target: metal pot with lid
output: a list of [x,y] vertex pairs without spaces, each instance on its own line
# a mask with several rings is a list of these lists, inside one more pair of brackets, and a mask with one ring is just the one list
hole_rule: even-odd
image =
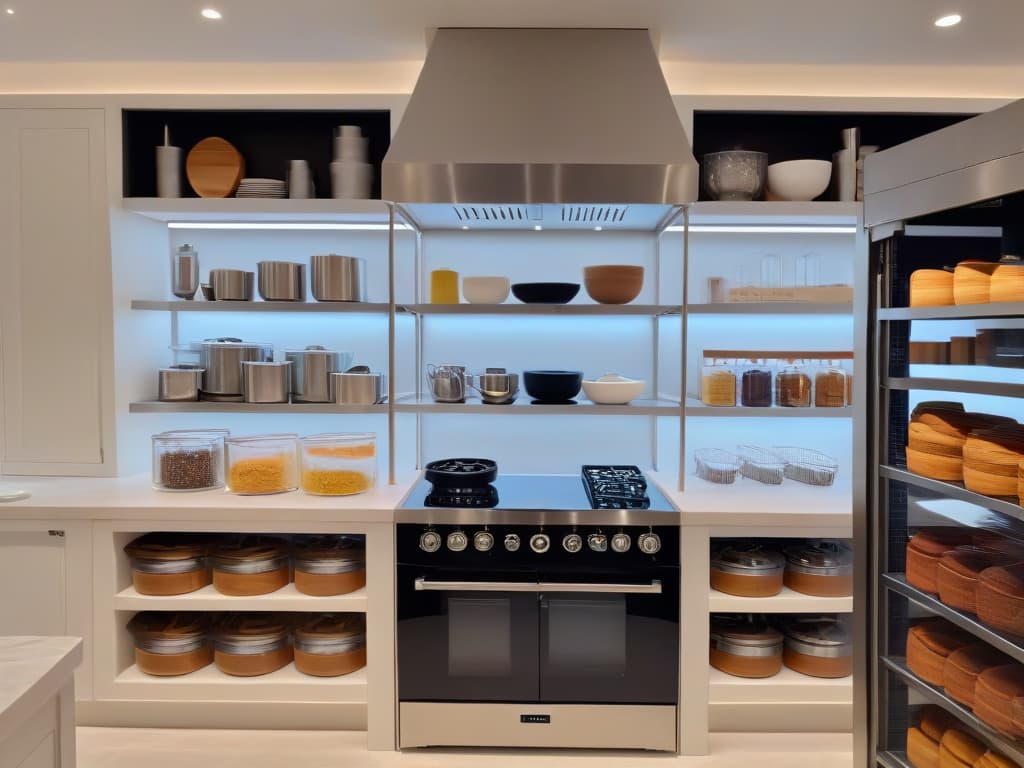
[[329,350],[319,345],[311,345],[299,350],[286,350],[286,359],[292,363],[291,378],[292,402],[312,403],[317,402],[330,402],[330,374],[344,371],[350,367],[355,353]]
[[778,594],[782,589],[785,560],[781,553],[766,548],[759,543],[735,542],[722,547],[712,554],[710,579],[712,588],[725,593],[749,597],[765,597]]
[[494,460],[479,458],[453,458],[429,462],[425,468],[425,479],[436,488],[449,489],[471,489],[482,488],[493,482],[497,476],[497,464]]
[[785,549],[786,567],[784,582],[786,586],[800,593],[825,597],[839,597],[852,595],[853,581],[853,552],[847,545],[836,541],[821,541],[790,546]]
[[269,344],[244,342],[240,339],[232,337],[219,337],[205,340],[196,344],[199,350],[201,367],[205,369],[202,388],[203,394],[209,396],[240,399],[243,394],[242,362],[272,362],[274,355],[273,345]]

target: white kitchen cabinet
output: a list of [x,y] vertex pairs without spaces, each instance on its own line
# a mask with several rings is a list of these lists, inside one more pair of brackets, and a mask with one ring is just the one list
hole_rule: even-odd
[[114,475],[111,269],[103,109],[0,109],[0,377],[0,473],[43,475]]

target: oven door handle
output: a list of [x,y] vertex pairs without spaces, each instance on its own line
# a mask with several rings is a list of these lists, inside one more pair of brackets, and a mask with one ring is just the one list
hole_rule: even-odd
[[414,583],[414,591],[468,591],[491,592],[529,592],[533,593],[550,592],[625,594],[662,594],[662,585],[660,580],[652,580],[650,584],[575,583],[541,582],[501,582],[479,581],[430,581],[423,577],[417,577]]

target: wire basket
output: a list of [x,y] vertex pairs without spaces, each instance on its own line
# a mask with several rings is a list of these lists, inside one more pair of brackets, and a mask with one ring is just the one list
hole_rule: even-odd
[[696,473],[699,478],[718,484],[734,484],[742,463],[740,457],[720,449],[712,448],[710,449],[702,449],[695,452]]
[[737,451],[741,460],[740,473],[745,477],[765,484],[778,485],[784,481],[786,463],[784,459],[767,449],[758,446],[746,445],[738,445]]
[[770,451],[786,461],[784,476],[789,479],[809,485],[822,486],[831,486],[838,470],[838,460],[817,451],[791,446],[784,447],[772,446]]

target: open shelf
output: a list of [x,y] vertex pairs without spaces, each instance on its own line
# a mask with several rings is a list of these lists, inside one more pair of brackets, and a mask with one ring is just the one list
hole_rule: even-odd
[[380,200],[306,199],[200,198],[153,198],[136,197],[121,199],[124,210],[158,221],[169,223],[265,223],[388,224],[389,218],[388,205]]
[[969,319],[1006,318],[1024,317],[1024,302],[1008,302],[987,304],[944,306],[895,308],[884,308],[877,310],[878,320],[889,321],[912,320],[946,320]]
[[142,401],[129,404],[129,413],[260,413],[313,414],[386,414],[388,409],[387,404],[362,405],[339,405],[331,403],[254,403],[199,401],[178,402]]
[[789,703],[804,704],[816,702],[825,703],[852,703],[853,689],[853,676],[834,679],[813,677],[799,673],[784,666],[778,674],[768,678],[752,679],[733,676],[710,667],[709,704],[729,703],[750,704],[758,703],[775,704]]
[[312,596],[301,593],[291,583],[277,591],[263,595],[242,597],[224,595],[216,591],[212,584],[190,593],[170,596],[153,596],[139,594],[134,587],[128,587],[114,596],[114,610],[136,611],[140,610],[239,611],[331,612],[365,612],[367,608],[366,588],[345,595],[322,597]]
[[773,302],[730,302],[689,304],[686,308],[687,314],[730,315],[734,314],[749,315],[853,315],[852,303],[822,303],[773,301]]
[[127,698],[142,698],[154,700],[235,701],[362,703],[367,702],[367,676],[365,667],[350,674],[337,677],[319,677],[302,674],[291,664],[266,676],[238,677],[225,674],[213,664],[186,675],[169,677],[159,677],[144,674],[134,664],[115,677],[115,690]]
[[819,597],[798,593],[784,586],[780,594],[769,597],[743,597],[727,594],[709,588],[708,605],[710,612],[739,613],[851,613],[853,609],[853,597]]
[[944,604],[934,596],[917,589],[907,582],[904,574],[884,574],[882,578],[883,586],[906,597],[935,614],[943,617],[997,649],[1011,656],[1019,662],[1024,663],[1024,638],[1017,638],[999,632],[984,625],[975,617],[956,610]]
[[500,315],[549,316],[585,316],[596,315],[619,316],[655,316],[680,315],[681,309],[680,305],[608,304],[543,304],[539,303],[479,304],[418,304],[400,304],[401,310],[420,315],[456,315],[461,316]]
[[853,407],[824,408],[816,408],[764,407],[766,408],[735,406],[731,407],[709,406],[704,404],[698,399],[688,397],[686,405],[686,417],[760,418],[851,418],[853,414]]
[[533,404],[529,397],[521,394],[514,403],[503,405],[490,405],[471,399],[464,403],[435,403],[427,396],[417,397],[413,395],[398,398],[393,410],[398,413],[433,413],[458,414],[514,415],[616,415],[679,416],[680,403],[670,400],[637,399],[626,405],[600,405],[581,399],[575,403],[557,404]]
[[301,302],[279,301],[201,301],[175,300],[132,300],[131,309],[138,310],[182,312],[263,312],[332,313],[365,313],[370,314],[389,313],[390,307],[389,303],[349,302],[319,302],[313,301]]
[[765,201],[735,202],[701,201],[690,207],[690,226],[706,225],[783,227],[792,226],[839,226],[852,227],[857,225],[862,208],[862,203],[821,201],[817,202]]
[[1013,397],[1024,397],[1024,384],[992,381],[973,381],[969,380],[921,377],[890,377],[885,379],[884,384],[887,388],[895,390],[916,390],[945,391],[972,394]]
[[909,687],[914,690],[930,703],[938,706],[957,717],[962,722],[972,728],[980,738],[995,750],[1014,760],[1020,764],[1024,764],[1024,744],[1011,740],[999,734],[978,718],[969,710],[946,695],[944,691],[921,680],[908,669],[903,658],[881,657],[881,662]]
[[976,493],[958,484],[930,479],[899,468],[883,465],[879,469],[879,476],[925,489],[942,495],[946,497],[967,502],[997,512],[1004,514],[1019,520],[1024,520],[1024,508],[1013,502]]

